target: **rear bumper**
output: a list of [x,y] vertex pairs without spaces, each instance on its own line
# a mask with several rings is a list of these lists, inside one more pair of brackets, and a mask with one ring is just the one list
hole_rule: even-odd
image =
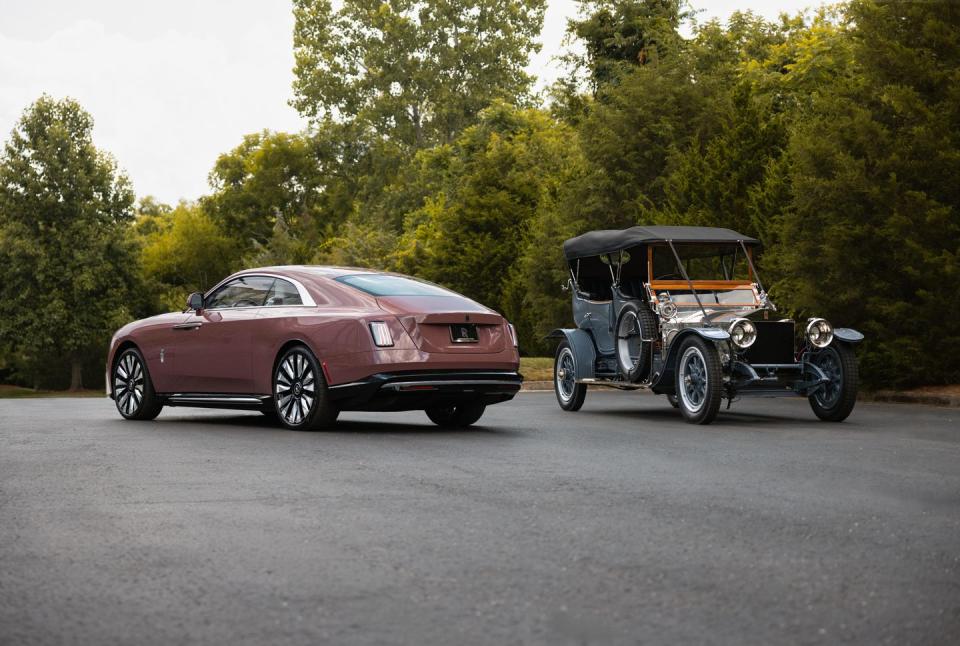
[[363,410],[386,411],[418,410],[430,407],[480,401],[488,405],[511,400],[520,389],[523,379],[519,373],[511,371],[471,370],[441,371],[426,371],[379,373],[358,381],[330,386],[328,390],[331,400],[342,410]]

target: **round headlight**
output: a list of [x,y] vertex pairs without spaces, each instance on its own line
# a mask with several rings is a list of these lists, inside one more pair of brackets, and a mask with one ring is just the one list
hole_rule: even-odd
[[671,301],[664,301],[659,306],[659,311],[662,317],[669,319],[674,318],[677,314],[677,306]]
[[739,318],[733,321],[728,329],[733,345],[740,349],[745,349],[749,347],[756,341],[757,335],[756,327],[749,319]]
[[824,319],[820,318],[814,318],[809,320],[806,330],[806,336],[812,346],[819,348],[823,348],[829,345],[833,339],[834,334],[832,325]]

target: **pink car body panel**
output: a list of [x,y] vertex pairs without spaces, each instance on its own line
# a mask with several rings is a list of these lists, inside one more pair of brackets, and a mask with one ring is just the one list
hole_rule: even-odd
[[[270,396],[275,364],[280,352],[293,341],[308,346],[322,365],[329,387],[355,383],[376,375],[425,371],[518,371],[520,360],[506,321],[501,315],[463,296],[402,296],[378,297],[338,281],[336,277],[360,274],[382,274],[361,269],[297,266],[243,270],[223,280],[218,286],[241,276],[273,276],[297,283],[315,304],[225,308],[165,314],[127,324],[113,338],[107,360],[108,380],[118,349],[134,343],[144,356],[156,393],[213,393]],[[478,338],[475,343],[453,343],[450,326],[461,323],[475,324]],[[391,331],[393,347],[376,347],[368,325],[372,322],[384,322]]]

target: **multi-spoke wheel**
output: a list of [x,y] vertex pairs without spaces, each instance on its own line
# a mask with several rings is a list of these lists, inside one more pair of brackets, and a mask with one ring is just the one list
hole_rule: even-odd
[[690,336],[682,345],[679,352],[679,359],[676,369],[676,389],[679,407],[686,421],[695,424],[708,424],[713,421],[719,409],[722,390],[720,361],[716,347],[698,336]]
[[585,384],[576,382],[576,364],[574,355],[571,347],[567,341],[562,341],[558,347],[555,359],[554,372],[554,388],[559,405],[563,410],[572,412],[580,409],[584,402],[587,388]]
[[465,428],[477,422],[483,414],[485,410],[485,404],[478,402],[472,402],[441,407],[434,407],[425,409],[426,414],[430,420],[439,426],[446,428]]
[[830,345],[816,353],[811,361],[819,367],[829,381],[808,397],[813,412],[822,420],[838,422],[847,418],[855,406],[859,382],[857,361],[854,353],[848,345],[834,341]]
[[113,397],[118,410],[124,418],[135,420],[150,420],[155,418],[162,409],[162,403],[154,391],[147,367],[141,353],[135,348],[131,347],[122,352],[114,363],[112,378],[113,382],[112,387]]
[[287,428],[299,430],[317,430],[330,426],[335,422],[338,412],[329,400],[326,383],[319,365],[310,350],[303,346],[294,346],[286,351],[279,359],[273,376],[273,397],[277,418]]
[[657,328],[657,321],[652,311],[645,305],[638,305],[634,303],[627,303],[620,312],[616,326],[616,354],[620,372],[627,381],[637,382],[642,380],[648,376],[651,364],[651,342],[642,339],[653,339]]

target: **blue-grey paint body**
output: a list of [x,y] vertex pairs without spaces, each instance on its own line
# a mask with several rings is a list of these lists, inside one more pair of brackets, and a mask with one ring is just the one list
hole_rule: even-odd
[[589,332],[582,329],[555,329],[549,336],[553,338],[565,338],[571,347],[574,357],[576,372],[575,379],[594,379],[594,368],[596,357],[596,352],[593,340]]

